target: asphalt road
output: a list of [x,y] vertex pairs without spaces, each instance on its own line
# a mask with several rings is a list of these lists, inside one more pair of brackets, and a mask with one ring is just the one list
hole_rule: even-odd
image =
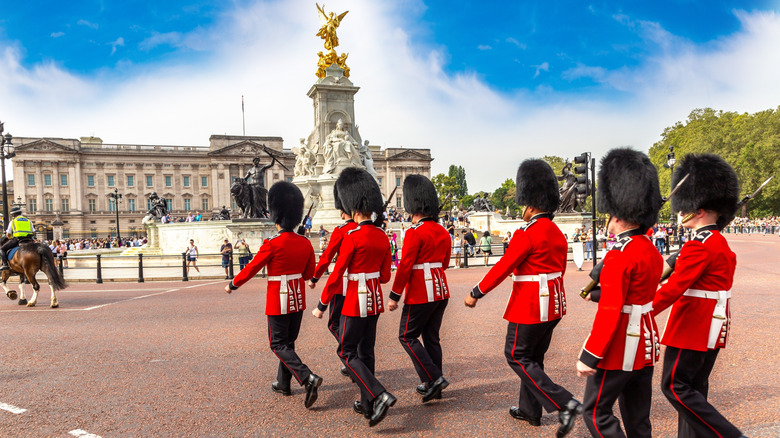
[[[451,383],[441,400],[422,405],[414,389],[418,381],[410,360],[396,339],[401,311],[384,313],[379,322],[377,350],[377,376],[399,400],[383,423],[369,430],[366,421],[352,412],[351,405],[358,396],[357,388],[337,372],[341,365],[335,353],[336,345],[324,322],[309,315],[322,287],[310,294],[297,349],[304,361],[324,379],[319,399],[311,410],[303,408],[303,389],[295,387],[292,398],[272,393],[269,385],[275,378],[277,362],[268,347],[264,303],[264,280],[256,279],[229,296],[222,291],[226,281],[76,284],[59,294],[60,309],[48,309],[49,295],[45,286],[37,308],[24,308],[2,297],[0,310],[0,437],[139,436],[348,436],[367,433],[383,436],[555,436],[557,415],[546,414],[539,429],[513,419],[506,412],[515,403],[520,380],[507,365],[502,351],[506,325],[502,317],[510,285],[508,281],[478,303],[476,310],[463,307],[462,299],[487,270],[483,267],[447,271],[452,295],[442,328],[445,374]],[[779,280],[780,240],[776,236],[728,236],[739,259],[732,303],[733,329],[727,349],[720,354],[710,382],[710,401],[750,437],[780,437],[780,359],[778,295],[774,289]],[[565,278],[568,295],[568,313],[556,330],[545,364],[551,376],[581,399],[585,381],[576,377],[574,364],[595,312],[595,304],[583,302],[576,293],[586,282],[586,271],[578,272],[571,263]],[[675,437],[677,414],[659,391],[660,363],[656,370],[652,414],[654,437]],[[589,436],[581,419],[570,436]],[[665,313],[657,320],[662,327],[666,319]]]

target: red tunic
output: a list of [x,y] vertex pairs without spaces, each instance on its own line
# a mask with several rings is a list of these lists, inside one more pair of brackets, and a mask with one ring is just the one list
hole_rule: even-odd
[[[343,224],[334,228],[327,246],[321,255],[314,272],[313,279],[320,279],[330,264],[339,252],[343,238],[343,236],[351,230],[357,227],[357,225],[354,221],[350,219]],[[341,277],[340,277],[337,287],[343,287]]]
[[[549,295],[546,299],[547,303],[547,320],[550,321],[561,318],[566,312],[566,301],[563,280],[567,264],[568,243],[562,232],[552,221],[549,214],[537,215],[514,233],[508,245],[506,252],[477,285],[478,292],[484,294],[488,293],[504,281],[511,272],[516,276],[537,276],[541,274],[561,273],[559,277],[547,281]],[[539,281],[513,281],[512,290],[503,318],[510,322],[524,324],[535,324],[543,322],[542,317]]]
[[[661,342],[666,345],[682,349],[704,351],[708,350],[708,340],[717,300],[683,295],[689,289],[708,291],[731,291],[736,264],[736,256],[731,250],[726,240],[714,225],[697,230],[694,238],[684,244],[677,259],[674,272],[656,294],[653,306],[656,315],[671,305],[671,309]],[[725,348],[731,319],[730,308],[726,300],[725,316],[720,332],[713,348]]]
[[359,297],[359,280],[350,278],[342,310],[342,315],[354,317],[361,317],[361,299],[365,299],[367,316],[384,312],[382,292],[380,284],[389,282],[391,274],[391,266],[390,243],[384,232],[375,226],[369,221],[365,221],[344,235],[335,267],[323,290],[320,302],[320,309],[327,305],[335,294],[342,294],[341,278],[346,270],[350,276],[361,274],[373,274],[378,273],[378,277],[367,279],[366,284],[367,290],[364,297]]
[[[624,313],[623,307],[627,305],[637,305],[642,306],[652,303],[663,269],[663,259],[649,238],[639,230],[630,230],[619,235],[617,244],[606,255],[600,276],[601,292],[598,308],[591,331],[580,356],[581,361],[592,368],[596,367],[607,370],[622,370],[623,366],[629,319],[629,313]],[[647,366],[653,366],[659,357],[657,327],[652,312],[642,314],[637,333],[639,334],[637,348],[633,358],[633,370],[641,369]]]
[[[407,230],[404,236],[402,258],[396,272],[395,278],[390,296],[397,301],[405,291],[404,303],[409,304],[421,304],[450,298],[445,272],[450,262],[451,246],[450,234],[433,219],[427,218],[420,221]],[[425,263],[440,263],[441,267],[430,268],[432,278],[426,282],[424,269],[413,269],[415,265],[420,265]]]
[[[305,296],[305,281],[311,278],[314,271],[314,253],[310,240],[291,231],[282,231],[277,235],[264,241],[254,258],[236,275],[231,284],[235,288],[239,287],[255,276],[266,265],[268,277],[265,315],[271,315],[288,314],[305,310],[306,301]],[[270,279],[279,275],[302,274],[301,278],[287,281],[287,293],[282,293],[281,281]],[[286,295],[286,311],[282,312],[282,304],[281,295]]]

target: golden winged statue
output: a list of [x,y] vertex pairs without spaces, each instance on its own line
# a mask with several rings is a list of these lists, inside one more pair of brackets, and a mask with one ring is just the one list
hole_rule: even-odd
[[337,15],[333,12],[327,13],[324,10],[324,3],[322,7],[315,3],[317,7],[319,15],[323,23],[316,35],[324,40],[324,46],[326,50],[331,50],[339,45],[336,30],[340,24],[340,23],[349,11],[346,11],[341,14]]

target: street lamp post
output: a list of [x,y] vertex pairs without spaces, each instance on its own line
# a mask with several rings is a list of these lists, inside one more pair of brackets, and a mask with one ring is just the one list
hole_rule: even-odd
[[9,212],[7,194],[7,185],[5,167],[5,160],[8,159],[13,158],[15,155],[12,144],[12,134],[6,133],[3,137],[4,125],[1,121],[0,124],[0,166],[2,169],[2,190],[3,212],[3,221],[4,227],[7,227],[9,220]]
[[111,198],[115,200],[114,204],[116,215],[117,240],[118,247],[121,247],[121,238],[119,228],[119,202],[122,198],[122,194],[118,193],[118,188],[115,188],[114,192],[107,195]]
[[[671,190],[673,190],[674,186],[672,179],[673,178],[674,166],[676,162],[674,151],[674,146],[670,144],[669,147],[669,152],[667,155],[667,165],[670,169],[670,197],[671,195]],[[670,207],[670,225],[676,232],[675,216],[674,212]],[[670,251],[671,242],[671,236],[667,244],[666,249],[668,255]],[[669,236],[668,232],[666,236]]]

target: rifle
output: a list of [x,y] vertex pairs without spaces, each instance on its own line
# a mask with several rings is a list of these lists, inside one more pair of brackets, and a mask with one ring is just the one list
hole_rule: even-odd
[[313,199],[312,202],[308,211],[301,224],[298,228],[296,233],[304,237],[305,233],[305,225],[306,221],[310,218],[311,212],[315,203]]
[[264,152],[269,155],[272,159],[272,165],[275,161],[277,163],[286,170],[289,171],[291,170],[288,168],[282,163],[272,154],[269,151],[268,153],[267,147],[264,146],[263,149]]
[[392,199],[392,198],[398,187],[399,186],[396,186],[391,193],[387,198],[383,206],[383,213],[387,208],[388,206]]
[[[671,275],[673,273],[677,258],[679,255],[679,250],[665,260],[664,269],[662,274],[661,281],[668,279]],[[747,203],[758,195],[761,191],[774,177],[774,174],[764,181],[764,182],[752,195],[748,195],[738,202],[736,209],[737,212],[742,209]]]
[[[603,269],[604,259],[603,259],[590,271],[589,275],[591,282],[580,290],[580,296],[584,299],[599,285],[601,270]],[[678,191],[681,186],[688,178],[690,174],[686,174],[677,184],[670,193],[670,195],[663,199],[659,209]]]

